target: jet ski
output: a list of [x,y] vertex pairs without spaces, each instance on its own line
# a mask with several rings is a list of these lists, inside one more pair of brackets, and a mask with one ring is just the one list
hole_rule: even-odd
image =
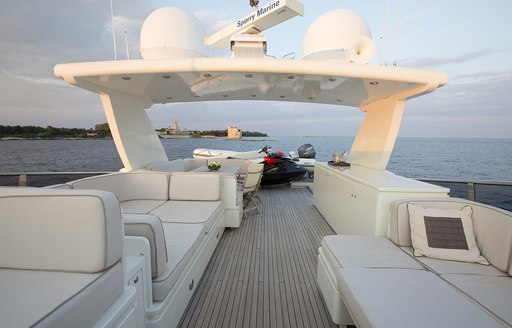
[[284,185],[302,179],[307,172],[311,178],[315,160],[314,159],[316,153],[312,145],[308,144],[299,147],[299,157],[293,151],[288,154],[281,151],[272,152],[271,147],[267,146],[260,149],[246,152],[240,152],[216,149],[195,149],[193,152],[193,158],[221,158],[248,159],[255,162],[264,164],[264,168],[261,185],[266,186],[272,185],[273,186]]
[[270,148],[264,147],[261,151],[267,155],[263,159],[264,168],[261,183],[262,186],[272,186],[285,185],[298,180],[302,179],[304,175],[308,172],[304,166],[295,161],[287,154],[281,151],[271,152]]

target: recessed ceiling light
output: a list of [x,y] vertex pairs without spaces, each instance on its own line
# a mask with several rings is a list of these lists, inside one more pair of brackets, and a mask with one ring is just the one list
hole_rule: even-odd
[[286,77],[290,80],[296,79],[295,78],[295,76],[294,75],[290,75]]
[[283,95],[281,95],[280,98],[282,98],[282,99],[286,97]]
[[221,96],[223,97],[228,97],[228,94],[224,94],[224,95]]
[[127,76],[123,76],[122,79],[126,81],[131,80],[131,77]]
[[207,74],[203,74],[203,77],[207,78],[211,78],[213,76],[211,74],[205,73]]
[[331,82],[335,82],[337,79],[334,77],[330,77],[332,78],[329,78],[330,83]]
[[169,96],[167,97],[165,98],[167,99],[174,99],[170,96]]
[[377,81],[372,81],[370,82],[369,83],[369,84],[374,86],[379,84],[379,82]]
[[171,77],[170,75],[162,75],[162,79],[163,78],[167,79]]
[[342,101],[342,99],[336,99],[338,100],[336,101],[341,103]]
[[254,76],[251,74],[245,74],[245,77],[247,78],[251,78]]

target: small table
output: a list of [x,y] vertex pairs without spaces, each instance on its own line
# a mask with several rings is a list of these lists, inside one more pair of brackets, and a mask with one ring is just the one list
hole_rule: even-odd
[[189,172],[205,172],[224,173],[228,173],[232,174],[237,175],[240,173],[241,169],[239,166],[221,166],[221,168],[217,170],[209,170],[207,166],[201,166],[199,167],[194,169]]

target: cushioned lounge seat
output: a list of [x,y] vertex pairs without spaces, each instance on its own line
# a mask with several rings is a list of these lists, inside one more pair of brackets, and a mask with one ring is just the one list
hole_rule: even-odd
[[102,191],[80,190],[65,190],[30,188],[0,188],[0,315],[1,325],[7,327],[61,327],[90,326],[101,317],[124,291],[124,275],[121,260],[123,249],[123,226],[119,204],[114,194]]
[[214,225],[224,227],[225,206],[221,198],[221,175],[211,173],[195,173],[177,172],[170,174],[144,171],[146,172],[118,173],[83,179],[68,183],[75,189],[88,188],[93,189],[98,188],[115,192],[120,200],[124,216],[126,236],[143,236],[149,241],[151,258],[152,293],[154,301],[164,301],[175,286],[179,278],[183,276],[185,268],[190,265],[191,259],[198,253],[198,249]]
[[76,327],[80,326],[87,327],[92,326],[123,292],[124,286],[124,278],[122,264],[119,262],[107,271],[94,274],[48,271],[0,269],[0,296],[0,307],[1,327]]
[[153,297],[155,301],[162,301],[168,294],[174,286],[179,277],[183,274],[183,271],[189,263],[191,258],[195,254],[205,235],[204,230],[204,225],[200,224],[189,224],[167,223],[162,223],[166,241],[166,246],[168,257],[168,261],[162,273],[157,277],[153,279]]
[[[441,199],[420,199],[395,201],[391,205],[389,239],[375,236],[329,236],[325,238],[319,251],[318,282],[330,313],[335,322],[346,325],[355,323],[365,327],[389,326],[398,327],[402,326],[490,327],[512,326],[512,317],[510,307],[512,300],[512,258],[512,213],[491,206],[455,198]],[[416,257],[413,253],[409,215],[409,203],[427,209],[422,219],[426,222],[433,219],[451,219],[442,215],[453,212],[445,209],[454,209],[461,212],[468,212],[467,207],[471,207],[472,217],[471,225],[478,248],[489,265],[455,259],[449,260],[422,256]],[[445,230],[437,229],[435,237]],[[456,216],[450,217],[455,221],[462,219]],[[443,247],[431,246],[442,251]],[[464,231],[464,236],[472,236]],[[406,262],[415,263],[412,267]]]

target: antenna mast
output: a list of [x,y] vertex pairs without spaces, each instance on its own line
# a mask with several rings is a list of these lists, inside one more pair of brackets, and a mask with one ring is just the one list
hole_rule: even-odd
[[130,58],[129,52],[128,39],[127,32],[126,30],[124,31],[125,41],[126,50],[127,60],[131,59]]
[[397,66],[397,60],[396,62],[398,47],[398,39],[399,25],[400,7],[400,0],[398,0],[398,5],[396,21],[395,34],[395,42],[394,57],[393,66]]
[[386,11],[385,36],[384,56],[384,65],[387,66],[387,54],[388,42],[389,38],[388,38],[389,14],[389,0],[386,0]]
[[113,7],[112,0],[108,0],[110,1],[110,12],[111,16],[112,32],[113,40],[114,56],[114,60],[117,60],[117,51],[115,35],[114,17],[113,11]]

